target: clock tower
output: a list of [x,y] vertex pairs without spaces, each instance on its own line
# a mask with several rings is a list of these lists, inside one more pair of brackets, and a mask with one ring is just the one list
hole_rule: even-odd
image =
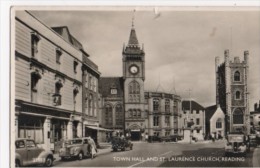
[[145,104],[144,93],[145,67],[145,54],[143,48],[139,45],[135,29],[133,25],[132,26],[128,43],[126,46],[124,44],[122,55],[123,53],[123,68],[124,90],[124,96],[125,118],[125,133],[130,136],[132,140],[141,140],[142,135],[146,127],[145,122],[145,109],[144,102]]

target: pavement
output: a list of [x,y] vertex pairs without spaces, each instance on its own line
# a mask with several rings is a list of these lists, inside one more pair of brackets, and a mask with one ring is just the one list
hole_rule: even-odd
[[[100,148],[98,148],[98,152],[97,155],[101,155],[106,153],[111,152],[111,143],[100,143],[99,146],[100,144]],[[54,155],[55,161],[58,161],[62,158],[59,157],[59,153],[55,153]]]
[[255,148],[253,155],[253,162],[252,160],[253,164],[253,167],[260,167],[260,158],[259,160],[260,156],[260,146],[259,146]]

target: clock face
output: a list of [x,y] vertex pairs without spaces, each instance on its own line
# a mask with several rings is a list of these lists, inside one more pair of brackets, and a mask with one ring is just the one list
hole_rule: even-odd
[[133,74],[137,74],[138,72],[138,67],[136,65],[132,65],[130,68],[130,72]]

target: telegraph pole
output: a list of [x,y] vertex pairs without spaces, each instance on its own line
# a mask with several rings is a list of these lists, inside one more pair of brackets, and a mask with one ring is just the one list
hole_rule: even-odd
[[[192,90],[190,88],[188,89],[189,95],[190,109],[190,114],[188,114],[189,116],[190,119],[191,110],[192,110],[191,98],[191,94]],[[192,125],[190,125],[190,143],[191,145],[192,137],[192,133],[191,135],[192,131]],[[191,123],[191,118],[189,122]]]

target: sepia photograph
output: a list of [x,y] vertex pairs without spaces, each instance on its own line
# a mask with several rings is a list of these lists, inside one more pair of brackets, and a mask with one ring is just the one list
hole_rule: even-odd
[[11,88],[10,127],[11,131],[10,140],[10,165],[17,167],[156,167],[260,167],[260,20],[260,9],[256,7],[151,7],[147,6],[95,7],[36,6],[32,7],[12,6],[11,11],[11,59],[11,71],[10,84]]

